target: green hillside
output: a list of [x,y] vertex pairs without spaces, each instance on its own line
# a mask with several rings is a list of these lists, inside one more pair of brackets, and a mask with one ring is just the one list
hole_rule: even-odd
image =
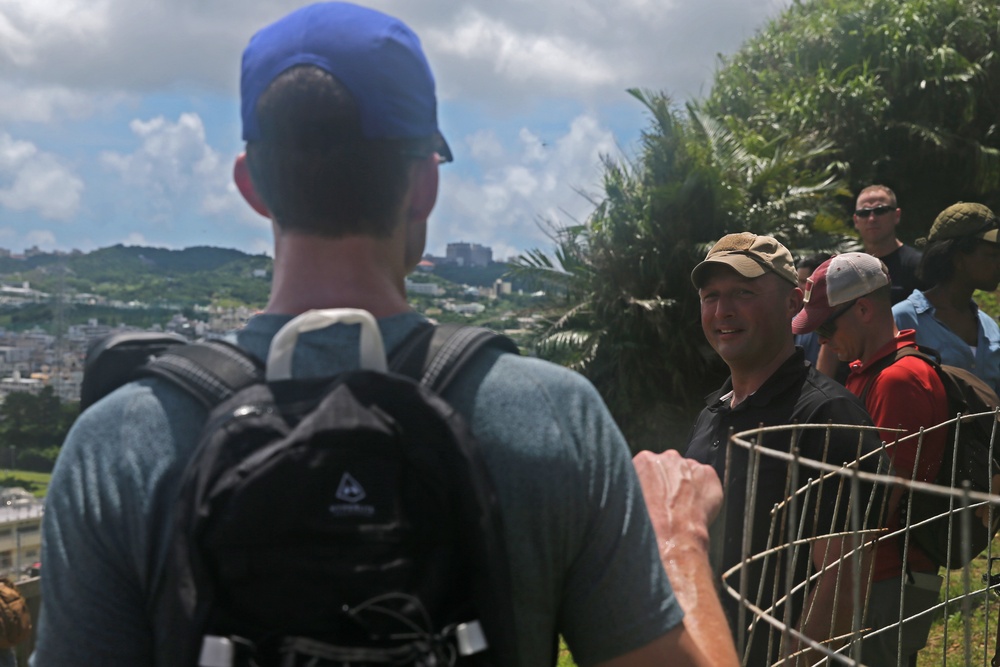
[[[0,258],[0,283],[19,286],[26,281],[35,289],[52,294],[61,292],[69,296],[77,294],[93,294],[111,300],[136,301],[151,305],[167,304],[183,307],[198,305],[224,304],[260,307],[267,301],[271,259],[264,255],[249,255],[238,250],[209,247],[194,247],[181,250],[117,245],[84,254],[61,255],[43,254],[23,260]],[[267,277],[253,277],[256,270],[264,270]]]
[[[57,254],[41,253],[25,258],[0,257],[0,284],[18,288],[27,283],[32,289],[54,296],[62,293],[63,299],[45,298],[32,302],[0,302],[0,328],[20,332],[37,326],[53,334],[56,327],[96,320],[110,326],[126,325],[144,328],[166,323],[176,312],[197,320],[196,308],[208,306],[264,308],[269,294],[272,259],[265,255],[250,255],[238,250],[204,246],[175,250],[138,246],[116,245],[87,253]],[[433,274],[415,273],[411,278],[417,282],[433,281],[442,285],[449,296],[469,300],[462,286],[491,287],[498,278],[514,282],[514,294],[492,308],[504,311],[518,306],[517,291],[536,291],[537,286],[519,276],[510,276],[507,264],[493,263],[482,267],[438,266]],[[412,296],[414,303],[426,307],[432,307],[432,299]],[[467,321],[467,316],[454,315],[458,320]],[[452,315],[443,313],[438,316],[447,319]],[[496,317],[492,312],[483,317]]]

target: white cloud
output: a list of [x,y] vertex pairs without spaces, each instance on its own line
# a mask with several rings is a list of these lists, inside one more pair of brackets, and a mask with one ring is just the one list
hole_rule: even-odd
[[489,130],[480,130],[473,134],[468,136],[465,141],[472,159],[478,161],[486,161],[498,159],[504,155],[504,150],[503,146],[494,132]]
[[26,66],[35,64],[60,42],[81,42],[101,37],[107,34],[112,3],[110,0],[1,0],[0,8],[0,54],[17,65]]
[[[60,230],[60,241],[74,234],[92,233],[91,244],[124,237],[133,224],[152,242],[181,244],[201,240],[245,246],[267,236],[268,222],[251,211],[230,183],[230,156],[218,148],[222,143],[206,135],[205,123],[235,135],[227,115],[236,109],[239,55],[254,31],[310,0],[0,0],[0,128],[35,143],[15,142],[0,129],[0,207],[66,220],[80,211],[102,222],[91,229]],[[461,166],[444,168],[442,196],[431,228],[432,246],[456,239],[479,240],[481,229],[497,253],[548,243],[536,220],[584,218],[592,205],[574,189],[598,190],[602,168],[597,155],[617,150],[608,127],[621,131],[621,107],[636,104],[623,93],[628,86],[666,90],[677,100],[706,91],[719,53],[730,53],[789,0],[620,0],[510,0],[496,4],[456,0],[365,0],[365,4],[398,15],[419,33],[436,76],[448,137],[463,150]],[[100,124],[66,124],[133,101],[143,117],[111,132]],[[87,174],[87,200],[81,204],[84,183],[60,158],[36,149],[59,142],[74,159],[74,170]],[[453,118],[459,126],[485,128],[460,139],[452,135]],[[559,118],[561,108],[578,117],[569,124]],[[95,143],[109,149],[95,159]],[[197,109],[200,113],[177,114],[177,109]],[[151,106],[165,101],[169,113]],[[526,128],[511,137],[509,126]],[[548,128],[565,122],[562,133]]]
[[48,230],[30,230],[25,236],[26,243],[30,246],[37,246],[45,248],[52,248],[56,247],[56,237],[54,233]]
[[269,238],[265,239],[261,238],[252,238],[244,247],[244,251],[251,254],[265,254],[273,257],[274,247],[273,241]]
[[245,207],[231,183],[228,163],[207,143],[204,124],[197,113],[182,113],[175,122],[161,116],[148,120],[135,119],[129,125],[131,131],[140,141],[140,146],[132,153],[103,152],[100,158],[104,166],[119,174],[125,187],[139,189],[148,200],[154,217],[168,219],[178,212],[179,208],[193,202],[199,212],[213,216],[226,215],[234,212],[241,216]]
[[130,232],[122,241],[122,245],[133,246],[150,246],[150,243],[142,233],[136,232]]
[[[493,247],[495,256],[504,257],[531,246],[547,246],[548,240],[540,224],[546,221],[566,223],[583,219],[592,212],[593,204],[578,192],[599,192],[601,185],[601,156],[614,153],[617,149],[611,130],[601,126],[592,114],[583,114],[572,120],[564,134],[551,141],[543,141],[529,129],[520,130],[517,152],[471,155],[482,177],[473,179],[451,174],[443,167],[439,207],[431,219],[428,248],[433,252],[441,252],[447,242],[461,239],[473,240]],[[483,141],[482,134],[468,137],[467,142]]]
[[54,155],[40,150],[30,142],[17,140],[6,133],[0,131],[0,206],[17,211],[35,210],[44,218],[55,220],[67,220],[77,213],[84,188],[84,182],[78,177]]
[[599,86],[614,81],[623,73],[621,64],[615,65],[593,50],[584,42],[558,35],[521,31],[501,20],[486,15],[474,9],[469,9],[462,13],[453,26],[431,31],[424,41],[434,44],[437,52],[487,65],[503,78],[518,82],[576,87],[588,87]]
[[61,86],[24,86],[0,80],[0,121],[25,121],[37,123],[46,123],[67,118],[74,119],[86,118],[98,110],[107,110],[129,99],[127,95],[120,93],[98,94]]
[[[699,2],[634,0],[612,3],[596,0],[520,0],[471,6],[458,0],[427,0],[418,3],[372,0],[370,5],[397,15],[412,26],[421,37],[447,98],[474,98],[508,110],[545,96],[567,95],[598,103],[630,86],[661,88],[685,95],[696,92],[710,78],[717,52],[732,52],[768,17],[787,4],[786,0],[706,0]],[[257,29],[309,0],[216,0],[210,3],[176,2],[172,0],[0,0],[0,71],[16,73],[21,81],[136,93],[188,84],[233,93],[237,89],[236,69],[242,48]]]

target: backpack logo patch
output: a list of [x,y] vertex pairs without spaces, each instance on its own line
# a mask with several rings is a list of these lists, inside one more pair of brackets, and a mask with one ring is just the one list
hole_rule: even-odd
[[345,472],[340,481],[336,494],[336,499],[350,503],[356,503],[363,499],[366,495],[363,487],[349,472]]
[[363,505],[359,504],[367,495],[362,485],[348,472],[343,473],[335,494],[336,499],[346,504],[331,504],[329,510],[333,515],[348,516],[370,516],[374,514],[375,508],[368,504]]

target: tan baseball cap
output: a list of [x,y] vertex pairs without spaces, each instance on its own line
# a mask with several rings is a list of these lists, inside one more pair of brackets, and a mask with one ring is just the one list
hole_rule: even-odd
[[744,232],[724,236],[711,249],[704,260],[694,268],[690,277],[696,288],[700,288],[704,283],[709,268],[715,263],[728,266],[747,278],[757,278],[770,271],[797,287],[797,275],[791,253],[773,237]]

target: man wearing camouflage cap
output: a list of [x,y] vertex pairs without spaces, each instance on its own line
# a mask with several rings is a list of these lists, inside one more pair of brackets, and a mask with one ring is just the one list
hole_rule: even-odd
[[942,363],[967,369],[985,381],[996,391],[1000,392],[1000,328],[992,318],[981,310],[971,297],[976,290],[994,292],[1000,282],[1000,242],[998,238],[998,218],[989,208],[981,204],[960,202],[948,207],[937,216],[927,237],[917,240],[917,246],[926,245],[918,271],[922,279],[932,287],[923,291],[914,290],[908,298],[892,307],[898,329],[916,329],[916,344],[938,350]]
[[[744,523],[752,521],[749,554],[759,554],[782,543],[837,532],[845,527],[847,502],[835,505],[841,478],[831,477],[798,496],[798,505],[810,513],[801,536],[787,534],[787,504],[772,529],[771,509],[786,499],[792,467],[783,460],[762,455],[752,505],[746,502],[750,460],[747,450],[733,444],[727,449],[730,434],[760,427],[794,424],[872,424],[857,397],[804,361],[803,351],[793,345],[791,322],[801,308],[803,298],[790,252],[773,237],[740,233],[724,236],[692,272],[692,280],[700,295],[702,328],[708,342],[727,364],[732,374],[719,391],[710,395],[692,430],[685,456],[713,466],[724,483],[727,505],[713,529],[714,564],[722,573],[743,561]],[[839,595],[835,568],[826,571],[806,597],[804,590],[792,595],[790,609],[778,602],[788,582],[785,556],[774,556],[765,564],[756,560],[726,582],[738,591],[745,576],[747,600],[778,618],[798,625],[807,636],[820,640],[850,629],[852,598],[850,576],[841,575]],[[880,449],[876,433],[866,432],[860,443],[856,432],[832,429],[828,447],[824,428],[769,432],[761,438],[762,447],[788,453],[797,448],[801,457],[841,465]],[[835,538],[804,543],[793,560],[795,585],[840,557],[843,545]],[[749,665],[771,664],[781,657],[777,638],[768,654],[770,626],[757,621],[744,646]],[[722,595],[736,640],[752,620],[730,596]],[[799,467],[798,487],[819,476],[815,468]],[[862,470],[877,471],[878,454],[863,459]],[[872,489],[864,487],[857,502],[868,503]]]

